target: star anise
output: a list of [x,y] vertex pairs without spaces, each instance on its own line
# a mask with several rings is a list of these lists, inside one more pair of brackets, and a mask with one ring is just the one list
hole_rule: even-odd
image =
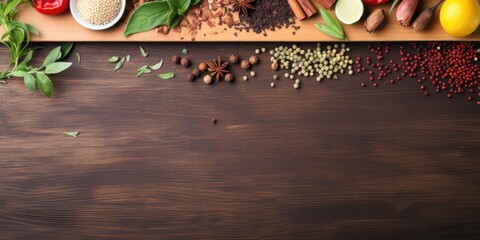
[[248,10],[251,9],[255,9],[254,5],[252,3],[256,0],[234,0],[233,9],[234,12],[237,12],[242,13],[248,16]]
[[216,80],[219,81],[220,79],[225,77],[225,74],[229,73],[229,71],[227,68],[229,64],[228,62],[222,62],[220,57],[219,55],[218,60],[214,60],[210,62],[207,62],[208,67],[208,71],[211,72],[211,75],[216,77]]

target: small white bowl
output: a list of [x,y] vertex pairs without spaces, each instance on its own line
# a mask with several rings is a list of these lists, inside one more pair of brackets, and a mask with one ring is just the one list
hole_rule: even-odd
[[70,10],[73,17],[80,25],[86,28],[93,30],[104,30],[110,28],[120,21],[121,17],[122,18],[126,8],[126,0],[121,0],[121,8],[117,17],[113,19],[110,23],[103,25],[96,25],[89,23],[80,17],[77,10],[77,3],[76,5],[77,0],[70,0]]

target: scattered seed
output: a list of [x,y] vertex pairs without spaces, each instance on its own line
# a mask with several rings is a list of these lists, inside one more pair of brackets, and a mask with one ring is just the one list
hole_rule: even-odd
[[251,71],[250,74],[250,76],[255,77],[256,75],[257,74],[253,71]]
[[272,88],[275,87],[275,83],[273,81],[270,85]]

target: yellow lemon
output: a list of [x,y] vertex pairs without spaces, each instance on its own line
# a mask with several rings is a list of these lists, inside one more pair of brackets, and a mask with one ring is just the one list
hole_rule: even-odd
[[469,35],[476,30],[480,23],[480,5],[477,0],[446,0],[441,8],[440,13],[440,22],[444,30],[449,34],[456,37],[464,37]]

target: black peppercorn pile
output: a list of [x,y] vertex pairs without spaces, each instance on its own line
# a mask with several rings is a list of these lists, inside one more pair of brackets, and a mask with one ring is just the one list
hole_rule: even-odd
[[[248,15],[244,14],[240,14],[240,23],[235,28],[240,31],[244,29],[248,32],[251,30],[258,34],[262,34],[266,36],[265,30],[271,30],[273,31],[278,28],[279,29],[283,27],[287,28],[294,25],[295,21],[294,14],[289,5],[287,0],[277,0],[273,1],[269,0],[257,0],[255,3],[255,9],[250,11]],[[300,27],[293,26],[294,30],[298,30]]]

